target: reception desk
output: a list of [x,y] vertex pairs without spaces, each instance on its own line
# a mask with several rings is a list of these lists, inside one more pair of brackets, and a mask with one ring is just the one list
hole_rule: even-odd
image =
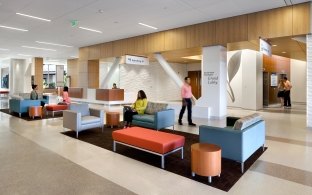
[[124,101],[124,89],[96,89],[96,100],[109,101]]

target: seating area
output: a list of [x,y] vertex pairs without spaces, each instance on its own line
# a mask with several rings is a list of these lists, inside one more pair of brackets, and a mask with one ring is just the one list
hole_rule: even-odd
[[227,127],[222,128],[218,127],[203,125],[199,126],[199,138],[200,143],[206,143],[215,144],[221,147],[222,151],[222,157],[236,161],[241,163],[241,172],[244,173],[244,162],[257,150],[261,147],[264,147],[265,141],[265,122],[259,114],[253,114],[241,118],[233,117],[227,117]]
[[174,130],[175,118],[175,114],[173,109],[168,109],[168,104],[164,103],[160,103],[148,101],[146,109],[143,115],[134,115],[133,118],[132,124],[135,125],[139,126],[158,130],[163,128],[172,127]]

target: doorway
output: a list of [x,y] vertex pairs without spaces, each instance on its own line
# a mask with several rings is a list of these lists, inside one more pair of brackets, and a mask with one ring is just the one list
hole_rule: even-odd
[[188,71],[188,76],[191,80],[191,82],[192,92],[195,98],[198,99],[201,97],[201,71]]

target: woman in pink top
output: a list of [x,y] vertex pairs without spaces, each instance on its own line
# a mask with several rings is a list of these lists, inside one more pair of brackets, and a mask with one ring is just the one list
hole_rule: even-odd
[[68,88],[66,85],[63,90],[63,103],[70,104],[71,102],[71,100],[68,93]]
[[178,121],[179,125],[183,125],[182,120],[182,118],[186,108],[187,106],[188,114],[188,122],[190,126],[195,126],[197,125],[192,122],[192,103],[191,99],[193,95],[192,94],[192,90],[190,85],[190,81],[191,82],[189,77],[185,77],[185,81],[184,85],[183,85],[181,90],[182,102],[182,107],[179,115],[179,119]]

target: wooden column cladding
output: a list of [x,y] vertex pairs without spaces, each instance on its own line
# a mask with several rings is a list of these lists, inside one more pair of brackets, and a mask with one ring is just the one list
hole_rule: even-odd
[[78,87],[78,77],[79,73],[78,64],[78,59],[70,59],[68,60],[67,61],[67,73],[71,80],[70,79],[70,84],[71,86],[69,87]]
[[99,60],[89,60],[88,63],[88,88],[99,88]]
[[43,90],[43,58],[36,57],[34,58],[33,59],[35,73],[34,78],[34,84],[38,85],[38,90],[42,92]]

